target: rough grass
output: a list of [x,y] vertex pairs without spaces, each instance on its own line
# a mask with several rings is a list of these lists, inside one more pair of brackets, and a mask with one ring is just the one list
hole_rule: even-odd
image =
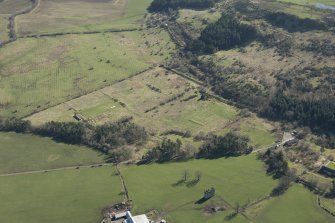
[[82,146],[66,145],[68,144],[57,143],[50,139],[35,136],[12,133],[0,133],[0,173],[12,173],[26,171],[49,169],[69,166],[82,165],[86,165],[98,163],[102,163],[104,159],[104,156],[97,152],[96,152],[89,148]]
[[335,163],[334,162],[330,162],[327,166],[327,167],[335,170]]
[[[0,49],[0,64],[2,68],[0,71],[0,88],[3,93],[0,99],[0,104],[6,108],[0,111],[0,116],[24,116],[62,102],[98,89],[146,69],[154,64],[163,62],[166,58],[159,54],[158,51],[166,56],[169,52],[173,51],[173,44],[164,44],[163,49],[153,49],[145,44],[145,38],[140,38],[141,34],[119,33],[114,34],[110,33],[104,34],[80,35],[70,35],[57,37],[41,38],[37,39],[33,38],[21,39]],[[166,34],[159,31],[159,33],[148,34],[152,38],[156,38],[162,42],[168,41]],[[154,50],[156,55],[150,56]],[[168,45],[172,47],[167,49]]]
[[40,3],[35,10],[28,14],[22,15],[17,17],[18,25],[18,31],[20,35],[43,33],[68,32],[72,31],[76,32],[105,30],[114,28],[121,29],[138,28],[140,25],[146,12],[146,9],[152,0],[101,0],[97,1],[91,0],[40,0]]
[[335,213],[335,199],[329,199],[322,197],[320,197],[320,201],[321,205],[322,206],[333,213]]
[[309,1],[303,0],[280,0],[281,2],[285,2],[297,4],[302,5],[314,5],[318,3],[327,5],[331,6],[335,6],[335,2],[332,0],[307,0]]
[[1,222],[19,223],[23,221],[27,223],[45,222],[54,223],[93,223],[100,222],[101,218],[101,209],[107,206],[122,201],[121,190],[121,184],[118,176],[113,176],[114,167],[101,167],[97,168],[85,168],[77,170],[71,170],[15,176],[0,177],[0,216]]
[[[133,199],[134,205],[133,212],[141,213],[151,209],[156,209],[166,218],[172,222],[191,222],[195,223],[200,222],[222,222],[225,218],[232,210],[227,211],[207,216],[203,212],[203,207],[214,202],[228,203],[235,207],[237,202],[244,204],[269,194],[277,182],[266,176],[262,162],[257,160],[254,155],[234,158],[211,160],[196,160],[178,163],[161,164],[157,164],[138,166],[122,166],[121,171],[126,181],[131,199]],[[190,173],[189,181],[193,180],[195,171],[201,171],[203,175],[199,183],[193,185],[189,183],[177,183],[181,178],[184,170],[188,170]],[[203,195],[203,190],[212,186],[216,187],[216,194],[215,198],[200,205],[195,204]],[[238,222],[243,222],[240,215],[236,220]],[[183,217],[179,218],[183,213]]]
[[[53,120],[58,120],[62,121],[71,120],[74,112],[68,108],[73,108],[81,114],[97,123],[103,123],[109,121],[115,121],[125,116],[133,116],[135,122],[157,133],[161,133],[169,129],[176,128],[183,130],[188,130],[194,133],[214,131],[224,128],[230,121],[234,120],[238,111],[233,107],[215,100],[199,101],[199,96],[196,89],[196,85],[177,75],[160,68],[157,68],[140,75],[118,83],[95,92],[73,100],[66,103],[36,114],[28,118],[35,124],[39,124],[46,121]],[[164,105],[160,105],[163,101],[186,91],[185,95],[170,102]],[[154,91],[147,86],[150,85],[158,88],[161,92]],[[188,100],[186,99],[193,95],[196,97]],[[120,102],[124,103],[127,107],[123,107]],[[145,111],[157,107],[148,112]],[[90,103],[85,103],[90,100]]]
[[334,218],[331,217],[319,207],[317,206],[316,197],[310,192],[301,185],[295,185],[288,190],[285,194],[279,197],[272,199],[259,214],[256,218],[256,222],[263,223],[271,222],[272,223],[292,222],[297,223],[313,223],[318,222],[327,223],[334,222]]
[[[274,127],[253,115],[249,118],[242,118],[238,117],[238,109],[214,99],[206,100],[201,100],[197,89],[197,85],[173,73],[160,68],[156,68],[144,73],[89,94],[67,102],[35,114],[26,118],[36,125],[52,120],[65,121],[74,121],[73,115],[76,111],[85,117],[95,123],[104,123],[110,121],[116,121],[126,116],[134,118],[134,122],[143,126],[149,131],[159,134],[171,129],[177,129],[185,131],[190,131],[194,136],[201,132],[207,133],[212,132],[219,134],[226,134],[229,130],[238,129],[244,134],[249,136],[253,145],[259,147],[264,147],[275,143],[275,137],[271,132]],[[183,96],[163,105],[160,104],[175,95],[185,92]],[[158,88],[161,92],[156,92],[148,87],[149,85]],[[124,108],[119,102],[125,103]]]
[[0,1],[0,14],[8,14],[6,15],[14,14],[30,7],[31,7],[32,3],[31,0],[3,0],[5,1]]
[[9,23],[7,18],[5,16],[1,16],[0,14],[0,43],[8,40],[9,39],[8,34],[9,30],[8,29],[8,23]]

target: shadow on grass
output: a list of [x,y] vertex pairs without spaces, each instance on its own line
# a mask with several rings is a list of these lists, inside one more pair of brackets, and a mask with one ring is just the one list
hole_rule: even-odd
[[203,197],[202,198],[195,202],[195,204],[202,204],[208,200],[209,199],[207,199]]

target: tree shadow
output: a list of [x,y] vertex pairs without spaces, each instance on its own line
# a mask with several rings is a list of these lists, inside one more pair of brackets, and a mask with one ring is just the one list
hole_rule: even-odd
[[179,186],[182,186],[185,182],[185,180],[181,179],[171,185],[174,187]]
[[208,200],[209,199],[207,199],[204,197],[202,197],[202,198],[195,202],[195,204],[202,204]]
[[186,182],[186,186],[189,187],[194,187],[197,183],[198,185],[199,180],[198,179],[194,179],[194,180]]

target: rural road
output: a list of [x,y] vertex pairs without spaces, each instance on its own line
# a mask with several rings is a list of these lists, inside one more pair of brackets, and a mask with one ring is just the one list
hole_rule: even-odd
[[88,168],[99,167],[106,166],[110,166],[115,165],[112,163],[101,163],[97,164],[85,165],[79,166],[81,165],[65,167],[60,168],[48,169],[40,170],[30,171],[20,172],[14,173],[0,174],[0,177],[11,176],[22,175],[38,173],[52,172],[55,171],[69,170],[73,169]]

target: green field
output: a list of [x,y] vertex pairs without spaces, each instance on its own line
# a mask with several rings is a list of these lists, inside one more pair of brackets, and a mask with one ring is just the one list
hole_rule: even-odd
[[292,3],[302,5],[314,5],[319,3],[320,4],[328,5],[331,6],[335,6],[335,2],[332,0],[306,0],[308,1],[304,0],[280,0],[278,1]]
[[335,199],[327,198],[320,197],[320,202],[321,206],[325,208],[333,213],[335,213]]
[[67,145],[68,144],[57,143],[50,139],[29,135],[25,135],[13,133],[0,133],[0,173],[11,173],[25,171],[37,170],[55,168],[78,165],[86,165],[98,163],[102,163],[104,161],[104,157],[100,153],[96,152],[89,148],[81,146]]
[[0,14],[8,14],[6,15],[14,14],[28,8],[32,6],[32,4],[31,0],[2,0],[4,1],[0,1]]
[[87,168],[76,170],[71,170],[15,176],[0,177],[0,216],[1,222],[14,223],[22,222],[31,223],[43,222],[54,223],[95,223],[100,222],[101,216],[101,209],[105,207],[116,203],[122,201],[123,197],[120,195],[121,191],[121,184],[118,176],[113,176],[114,167],[100,167],[98,168]]
[[[186,131],[190,131],[194,136],[202,132],[204,133],[213,132],[220,134],[224,134],[233,129],[240,130],[242,134],[249,135],[252,145],[259,147],[264,147],[275,143],[275,136],[271,132],[275,127],[254,115],[248,118],[240,118],[236,108],[214,99],[206,100],[199,100],[200,97],[197,91],[198,85],[174,73],[161,68],[156,68],[149,71],[84,96],[75,99],[35,114],[27,118],[34,124],[38,125],[50,120],[67,121],[73,121],[73,115],[75,111],[95,123],[104,123],[110,121],[116,121],[126,116],[133,117],[135,123],[143,126],[150,132],[160,134],[168,130],[175,129]],[[160,103],[170,98],[184,92],[183,96],[163,105]],[[159,89],[160,93],[153,90],[147,86],[153,86]],[[125,103],[125,107],[121,106],[119,102]],[[137,95],[141,95],[140,99]]]
[[8,19],[4,16],[1,16],[0,14],[0,42],[2,42],[8,40],[9,36],[8,38],[8,23],[9,23]]
[[[213,202],[228,202],[231,206],[235,206],[238,201],[241,205],[265,196],[269,194],[276,183],[272,178],[266,175],[261,161],[256,160],[254,155],[250,155],[237,158],[220,159],[212,160],[195,160],[187,162],[164,164],[158,164],[138,166],[122,166],[121,171],[126,181],[130,196],[134,203],[133,211],[140,213],[153,209],[157,209],[163,217],[175,223],[182,222],[222,222],[228,214],[232,211],[231,209],[211,215],[206,215],[202,209]],[[175,185],[180,179],[182,172],[187,169],[190,173],[190,180],[194,179],[193,175],[195,171],[201,171],[203,175],[199,183],[195,185],[187,186],[187,184]],[[216,197],[200,205],[194,203],[203,196],[203,190],[212,186],[216,187]],[[239,216],[231,222],[245,222],[242,216]]]
[[264,209],[261,212],[256,219],[256,222],[263,223],[269,223],[267,222],[276,223],[288,222],[301,223],[315,223],[317,222],[328,223],[334,222],[334,218],[333,218],[320,208],[317,204],[316,196],[300,185],[295,185],[288,190],[285,194],[268,202]]
[[38,7],[30,13],[23,15],[17,16],[18,31],[20,35],[49,33],[66,32],[100,31],[111,29],[120,29],[139,28],[149,5],[152,0],[102,0],[98,1],[92,0],[87,0],[83,1],[79,0],[40,0]]
[[[169,41],[168,37],[164,31],[159,31],[150,33],[142,32],[136,35],[133,33],[112,33],[88,35],[68,35],[59,37],[41,38],[37,39],[33,38],[21,39],[0,49],[0,65],[2,69],[0,71],[0,105],[5,108],[0,111],[0,117],[7,116],[24,116],[84,94],[128,77],[149,67],[156,63],[160,63],[169,58],[168,52],[173,51],[173,44],[164,44],[164,48],[148,47],[146,43],[146,38],[162,42]],[[142,33],[145,37],[140,37]]]
[[330,162],[327,166],[327,167],[335,170],[335,163],[334,162]]

